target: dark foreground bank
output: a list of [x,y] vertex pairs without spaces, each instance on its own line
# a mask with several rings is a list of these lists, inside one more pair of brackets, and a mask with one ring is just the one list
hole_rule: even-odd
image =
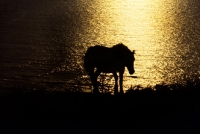
[[115,96],[106,94],[95,95],[91,93],[77,93],[55,92],[36,91],[26,92],[20,92],[2,93],[0,97],[0,131],[6,133],[12,132],[17,133],[150,133],[148,132],[157,133],[198,133],[200,128],[200,92],[197,90],[189,90],[185,91],[167,91],[163,92],[147,91],[135,91],[122,95]]

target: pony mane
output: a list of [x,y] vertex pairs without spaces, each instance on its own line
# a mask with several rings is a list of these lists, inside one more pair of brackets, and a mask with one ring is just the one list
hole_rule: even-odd
[[121,48],[119,49],[127,49],[129,48],[122,43],[119,43],[113,46],[111,47],[115,49]]
[[119,43],[111,47],[112,48],[116,50],[116,49],[124,51],[128,52],[126,51],[131,52],[134,54],[135,54],[135,50],[132,51],[126,46],[122,43]]

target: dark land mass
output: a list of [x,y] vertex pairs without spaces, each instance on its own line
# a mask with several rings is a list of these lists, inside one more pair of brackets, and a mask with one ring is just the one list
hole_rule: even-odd
[[39,133],[88,133],[124,133],[167,133],[199,133],[200,127],[200,90],[196,89],[184,90],[185,89],[172,91],[168,90],[157,91],[147,90],[137,91],[132,91],[123,95],[118,95],[100,94],[96,95],[91,93],[78,93],[60,92],[34,91],[26,92],[12,89],[12,92],[8,93],[8,89],[2,89],[0,97],[0,125],[2,133]]

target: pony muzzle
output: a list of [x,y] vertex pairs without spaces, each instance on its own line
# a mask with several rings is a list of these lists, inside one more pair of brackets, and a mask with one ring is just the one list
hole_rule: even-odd
[[134,70],[132,71],[129,72],[130,75],[134,74],[135,71]]

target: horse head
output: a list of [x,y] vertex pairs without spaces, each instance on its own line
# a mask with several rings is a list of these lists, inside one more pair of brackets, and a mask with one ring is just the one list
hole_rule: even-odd
[[135,72],[134,67],[134,63],[135,59],[134,55],[135,53],[134,49],[131,53],[131,51],[127,54],[126,63],[125,63],[130,75],[131,75]]

